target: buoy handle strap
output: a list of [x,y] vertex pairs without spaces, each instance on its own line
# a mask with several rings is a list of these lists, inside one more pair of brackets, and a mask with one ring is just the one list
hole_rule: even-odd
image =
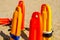
[[39,14],[41,13],[37,12],[35,12],[32,14],[32,18],[36,18],[39,19]]

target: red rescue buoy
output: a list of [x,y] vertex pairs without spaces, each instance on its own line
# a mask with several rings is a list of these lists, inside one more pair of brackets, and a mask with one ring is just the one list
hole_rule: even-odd
[[0,18],[0,25],[5,25],[10,24],[11,20],[12,19],[6,18]]
[[29,36],[29,40],[42,40],[42,35],[43,31],[42,27],[43,29],[42,24],[42,18],[40,13],[38,12],[34,12],[32,15],[32,17],[30,21],[30,31]]

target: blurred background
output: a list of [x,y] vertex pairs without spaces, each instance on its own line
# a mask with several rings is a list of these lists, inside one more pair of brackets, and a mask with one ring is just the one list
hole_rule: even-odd
[[[53,35],[53,39],[51,40],[60,40],[60,0],[24,0],[25,6],[25,27],[29,27],[29,23],[33,12],[38,11],[40,12],[41,6],[43,4],[49,4],[51,8],[52,12],[52,22],[53,32],[54,30]],[[5,19],[5,17],[10,18],[12,18],[13,14],[13,12],[14,12],[17,5],[19,1],[20,0],[0,0],[0,17],[4,17]],[[0,25],[0,40],[6,40],[3,38],[7,38],[3,36],[6,34],[8,36],[9,36],[9,32],[8,31],[9,27],[8,26],[4,26]],[[28,40],[26,39],[20,39],[23,40]],[[3,32],[4,35],[2,35]]]

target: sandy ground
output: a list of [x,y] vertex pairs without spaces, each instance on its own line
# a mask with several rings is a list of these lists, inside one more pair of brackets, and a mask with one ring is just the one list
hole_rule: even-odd
[[[25,9],[26,7],[25,11],[26,9],[25,14],[25,27],[29,27],[29,24],[31,16],[34,11],[39,11],[40,13],[40,8],[42,4],[46,3],[50,5],[52,10],[52,25],[54,33],[53,31],[53,33],[52,40],[60,40],[60,0],[24,0],[25,4]],[[13,13],[17,5],[18,1],[19,0],[0,0],[0,17],[5,17],[12,18]],[[0,25],[0,40],[9,40],[9,35],[10,31],[7,30],[10,29],[9,26],[4,26]],[[29,33],[27,32],[29,31],[25,30],[23,35],[24,35],[26,36],[21,37],[21,40],[28,40],[26,39],[28,38],[25,34],[27,33],[25,32]],[[22,33],[23,33],[23,32],[22,31]],[[23,38],[24,39],[22,39],[22,38]]]

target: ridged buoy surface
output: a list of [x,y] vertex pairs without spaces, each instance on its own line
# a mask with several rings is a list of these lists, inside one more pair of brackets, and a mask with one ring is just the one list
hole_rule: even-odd
[[22,14],[21,9],[18,5],[18,7],[16,7],[16,9],[13,15],[12,24],[12,26],[10,36],[11,36],[10,40],[19,40],[19,39],[21,32],[22,19]]
[[41,12],[43,21],[43,37],[44,35],[43,40],[51,40],[52,32],[52,15],[50,6],[47,4],[42,4],[41,8]]

